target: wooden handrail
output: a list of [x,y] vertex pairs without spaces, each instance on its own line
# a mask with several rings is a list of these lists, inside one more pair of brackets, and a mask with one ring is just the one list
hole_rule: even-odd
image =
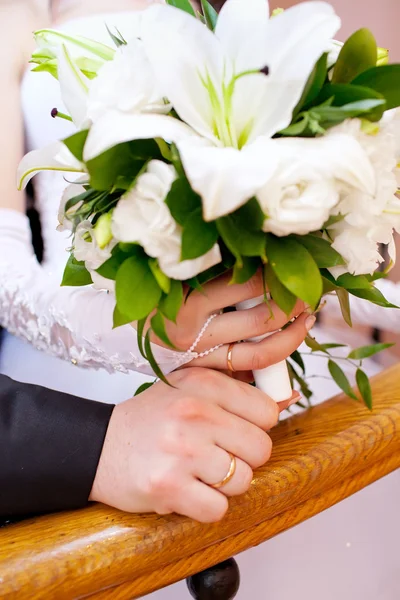
[[139,597],[200,571],[260,542],[264,541],[333,505],[400,466],[400,373],[397,366],[375,377],[372,383],[375,407],[371,413],[360,404],[341,396],[282,422],[273,432],[274,451],[270,462],[257,472],[250,490],[245,496],[232,500],[229,513],[222,522],[214,525],[203,525],[178,516],[130,515],[99,505],[78,511],[35,518],[0,530],[0,597],[34,600],[38,598],[66,599],[88,597],[98,600],[126,600]]

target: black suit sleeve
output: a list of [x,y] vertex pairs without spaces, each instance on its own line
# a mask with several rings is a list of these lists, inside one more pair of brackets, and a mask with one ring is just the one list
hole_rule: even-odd
[[108,425],[114,406],[82,399],[35,386],[17,383],[0,374],[0,516],[12,516],[79,508],[87,504],[103,445]]

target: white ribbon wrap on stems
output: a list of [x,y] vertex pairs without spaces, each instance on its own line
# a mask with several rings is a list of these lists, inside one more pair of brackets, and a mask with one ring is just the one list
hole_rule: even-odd
[[[253,372],[257,388],[265,393],[277,403],[288,400],[292,395],[292,389],[286,361],[282,361],[263,369]],[[254,307],[264,302],[264,295],[256,298],[242,302],[236,305],[236,310],[246,310]],[[253,342],[258,342],[274,334],[272,332],[265,335],[247,340]]]

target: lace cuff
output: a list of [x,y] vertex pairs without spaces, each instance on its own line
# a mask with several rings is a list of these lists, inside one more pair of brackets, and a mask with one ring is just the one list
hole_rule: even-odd
[[[38,349],[85,367],[103,368],[110,372],[127,372],[133,370],[149,375],[154,375],[149,363],[141,357],[137,343],[136,332],[129,324],[113,330],[112,321],[114,300],[111,294],[89,287],[60,287],[60,281],[44,269],[37,261],[32,248],[29,222],[26,216],[13,210],[1,209],[0,214],[0,325],[15,335],[25,339]],[[152,344],[153,353],[163,372],[167,374],[193,359],[192,354],[175,352]]]

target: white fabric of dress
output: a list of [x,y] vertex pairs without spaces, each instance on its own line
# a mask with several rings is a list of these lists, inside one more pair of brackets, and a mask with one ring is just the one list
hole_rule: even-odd
[[[70,245],[69,232],[56,232],[59,202],[67,183],[64,175],[56,172],[42,172],[34,180],[36,205],[40,214],[45,251],[43,262],[39,265],[33,253],[28,219],[23,215],[10,210],[0,210],[0,323],[7,331],[3,338],[0,356],[0,371],[18,380],[35,383],[81,396],[110,403],[122,402],[130,397],[141,383],[155,379],[144,376],[152,374],[152,369],[139,353],[135,331],[130,325],[112,330],[112,319],[114,303],[111,294],[91,288],[61,288],[60,284]],[[50,75],[27,72],[22,83],[22,104],[25,121],[27,150],[43,147],[54,140],[64,138],[75,131],[71,123],[50,117],[51,108],[63,109],[57,82]],[[81,33],[109,44],[110,40],[104,24],[104,17],[96,17],[69,22],[61,28],[72,33]],[[163,371],[168,373],[191,359],[185,354],[153,346],[153,350]],[[136,17],[134,13],[119,13],[112,16],[114,24],[127,28]]]
[[[147,377],[136,372],[149,373],[148,366],[138,352],[135,331],[128,326],[112,331],[113,298],[106,293],[89,288],[59,288],[70,242],[67,236],[56,231],[59,201],[66,182],[60,174],[50,172],[39,175],[34,182],[37,207],[40,212],[45,249],[44,261],[40,266],[33,255],[27,218],[12,211],[0,211],[0,322],[9,331],[4,335],[0,356],[0,371],[18,380],[35,383],[92,399],[114,403],[126,400]],[[241,600],[333,600],[397,600],[400,596],[400,571],[398,502],[400,490],[399,474],[395,473],[318,516],[239,557],[242,574],[242,585],[237,598]],[[67,122],[51,119],[50,112],[53,107],[62,108],[57,82],[48,75],[27,73],[22,84],[22,101],[26,130],[27,150],[40,147],[70,134],[72,129]],[[117,26],[124,35],[129,35],[129,24],[135,13],[115,13],[79,19],[62,25],[62,30],[109,42],[104,23]],[[400,314],[396,311],[384,311],[358,300],[353,303],[353,320],[377,326],[385,319],[393,332],[400,331]],[[186,600],[189,596],[183,582],[150,595],[153,600]],[[166,372],[176,368],[186,359],[180,354],[158,348],[157,355]],[[336,392],[336,388],[324,379],[320,386],[315,386],[318,402]],[[399,304],[400,291],[398,286],[383,281],[381,288],[392,302]],[[321,375],[325,373],[320,361],[309,359],[309,372]],[[337,341],[336,332],[320,331],[317,337],[323,341]]]

